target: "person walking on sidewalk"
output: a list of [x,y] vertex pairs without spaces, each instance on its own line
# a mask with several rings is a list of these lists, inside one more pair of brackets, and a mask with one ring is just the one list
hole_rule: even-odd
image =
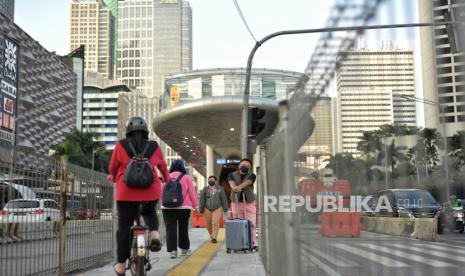
[[[148,139],[149,132],[145,120],[140,117],[131,117],[127,123],[126,128],[126,139],[119,140],[116,144],[110,163],[109,172],[110,170],[109,180],[116,183],[116,205],[118,213],[118,228],[116,237],[117,241],[117,263],[114,267],[114,270],[117,275],[124,275],[126,268],[126,261],[130,256],[131,251],[130,246],[130,229],[134,221],[141,205],[141,215],[150,232],[150,240],[149,249],[152,251],[161,251],[161,245],[158,229],[158,219],[156,211],[156,207],[161,194],[161,184],[156,172],[155,167],[160,171],[164,180],[168,182],[169,176],[167,166],[161,150],[156,142]],[[150,164],[154,178],[153,183],[147,187],[143,188],[130,187],[125,181],[125,174],[132,157],[136,154],[141,154],[145,152],[144,156]]]
[[166,182],[164,190],[166,193],[166,185],[174,185],[178,183],[181,185],[182,203],[177,207],[168,207],[162,201],[162,211],[166,229],[166,234],[167,250],[170,254],[171,258],[177,258],[177,248],[181,248],[181,257],[190,254],[190,243],[188,231],[188,227],[190,215],[193,208],[198,210],[199,204],[194,184],[191,178],[187,174],[182,160],[176,160],[172,162],[169,172],[171,181],[167,184]]
[[[257,251],[258,247],[256,240],[256,204],[253,185],[256,179],[256,175],[252,171],[252,161],[249,159],[242,159],[240,163],[237,171],[231,173],[228,178],[228,182],[231,188],[231,205],[232,217],[250,220],[252,224],[252,237],[253,249]],[[246,211],[246,219],[244,216],[244,207]],[[244,201],[245,198],[245,205]]]
[[208,186],[204,188],[200,195],[200,203],[199,214],[205,214],[207,229],[211,238],[211,243],[217,243],[217,238],[220,222],[223,216],[223,211],[227,213],[228,207],[228,203],[226,195],[224,190],[221,186],[216,183],[217,180],[215,176],[209,176],[208,179]]

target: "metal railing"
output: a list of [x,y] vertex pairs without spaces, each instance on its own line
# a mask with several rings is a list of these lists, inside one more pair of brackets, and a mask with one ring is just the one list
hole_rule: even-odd
[[114,209],[114,185],[107,180],[107,175],[68,163],[64,160],[51,160],[47,169],[35,170],[15,165],[11,173],[8,164],[0,164],[0,275],[57,275],[90,268],[108,263],[113,256],[115,242],[114,229],[115,214]]

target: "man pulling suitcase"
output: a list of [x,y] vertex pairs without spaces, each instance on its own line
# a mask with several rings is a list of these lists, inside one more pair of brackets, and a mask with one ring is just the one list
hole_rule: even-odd
[[[232,220],[228,220],[231,221],[240,221],[236,218],[249,221],[250,227],[251,244],[248,246],[252,249],[257,250],[258,248],[256,240],[256,207],[255,196],[253,190],[253,185],[256,179],[255,175],[252,171],[252,161],[248,159],[242,159],[239,165],[238,171],[231,173],[228,179],[228,182],[231,188],[231,202]],[[228,247],[228,228],[225,223],[227,247]],[[241,203],[237,202],[239,198],[243,201]],[[229,248],[235,250],[243,250],[243,248],[239,249]],[[233,230],[229,230],[230,236]]]

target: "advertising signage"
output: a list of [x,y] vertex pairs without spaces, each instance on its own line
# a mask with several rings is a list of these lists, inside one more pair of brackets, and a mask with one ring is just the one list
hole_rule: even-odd
[[13,142],[13,134],[17,108],[17,89],[18,85],[17,81],[18,73],[18,66],[19,48],[16,42],[7,37],[0,37],[0,139]]

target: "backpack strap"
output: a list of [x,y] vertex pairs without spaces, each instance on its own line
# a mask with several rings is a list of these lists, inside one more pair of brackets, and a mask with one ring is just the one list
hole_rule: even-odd
[[[131,158],[138,155],[135,152],[134,146],[132,144],[129,139],[121,139],[119,142],[125,150],[129,157],[130,158]],[[158,143],[155,141],[147,140],[147,144],[146,145],[147,149],[145,153],[141,156],[144,157],[149,158],[154,154],[158,147]],[[132,145],[132,150],[131,148]]]
[[[127,143],[129,148],[130,149],[133,156],[134,158],[134,156],[138,156],[134,148],[134,147],[130,141],[126,141],[129,143]],[[144,156],[143,154],[142,156]]]
[[[142,159],[143,158],[146,156],[146,153],[148,149],[150,146],[150,141],[148,141],[145,146],[141,155]],[[130,145],[132,146],[131,142]]]
[[176,180],[176,182],[178,182],[186,175],[184,174],[180,174]]

